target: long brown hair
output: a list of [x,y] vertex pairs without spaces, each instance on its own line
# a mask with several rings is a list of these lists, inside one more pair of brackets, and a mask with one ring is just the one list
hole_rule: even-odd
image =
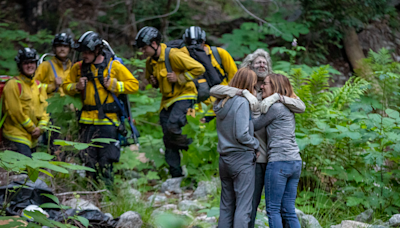
[[296,98],[296,96],[294,92],[290,82],[288,78],[285,76],[281,74],[277,74],[271,73],[273,74],[268,74],[267,77],[269,77],[271,85],[272,93],[278,93],[278,94],[292,98]]
[[229,83],[229,86],[234,87],[241,89],[247,89],[250,93],[255,94],[255,88],[254,88],[257,82],[257,76],[255,72],[248,67],[245,67],[238,70],[232,79]]

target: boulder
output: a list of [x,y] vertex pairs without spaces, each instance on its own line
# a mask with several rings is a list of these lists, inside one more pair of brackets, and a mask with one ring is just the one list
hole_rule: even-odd
[[89,201],[82,199],[78,199],[74,198],[65,202],[64,205],[69,206],[74,209],[85,210],[96,210],[100,211],[100,209],[90,202]]
[[180,185],[183,179],[183,177],[178,177],[176,178],[172,178],[168,179],[163,183],[162,184],[161,188],[161,192],[163,192],[167,191],[171,193],[181,194],[182,192]]
[[120,216],[118,223],[116,227],[119,228],[141,228],[141,227],[143,224],[143,222],[140,215],[136,212],[132,211],[128,211],[126,212]]
[[217,191],[217,184],[219,184],[215,181],[202,181],[198,183],[198,186],[193,194],[193,197],[196,199],[205,198],[208,196],[206,195],[215,194]]
[[163,202],[164,202],[168,199],[167,198],[165,195],[157,194],[153,194],[155,195],[150,195],[152,196],[148,197],[148,202],[150,203],[157,204]]
[[367,228],[371,226],[368,224],[356,221],[349,220],[345,220],[341,222],[341,224],[331,226],[330,228]]
[[193,211],[194,210],[198,210],[203,208],[197,201],[183,200],[180,202],[179,202],[178,206],[179,210],[183,211],[187,211],[189,210]]
[[400,214],[396,214],[392,216],[389,220],[389,225],[392,226],[399,226],[400,224]]
[[134,201],[136,201],[140,200],[141,196],[141,195],[140,191],[137,190],[133,188],[129,189],[129,194],[133,197]]
[[217,223],[217,221],[216,217],[209,217],[206,215],[201,215],[197,217],[196,216],[195,221],[201,221],[212,224]]
[[154,217],[166,211],[171,211],[176,210],[178,209],[177,205],[173,204],[168,204],[161,206],[162,207],[156,209],[153,211],[151,216]]
[[302,228],[322,228],[318,221],[315,217],[311,215],[305,215],[307,214],[303,215],[301,219],[299,219]]
[[364,223],[368,223],[372,221],[373,217],[373,213],[375,212],[371,209],[369,209],[360,214],[356,216],[355,221],[363,222]]
[[255,227],[262,228],[267,227],[268,221],[268,217],[264,215],[260,216],[258,215],[255,221]]

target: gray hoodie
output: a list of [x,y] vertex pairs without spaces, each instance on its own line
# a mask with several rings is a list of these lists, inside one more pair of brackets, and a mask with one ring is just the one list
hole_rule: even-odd
[[218,105],[214,105],[214,112],[216,113],[217,121],[218,143],[218,153],[240,152],[253,151],[258,150],[259,146],[259,142],[254,136],[254,128],[253,124],[251,120],[251,111],[249,105],[249,103],[246,98],[239,96],[235,96],[227,101],[223,107],[222,106],[223,100],[219,101]]

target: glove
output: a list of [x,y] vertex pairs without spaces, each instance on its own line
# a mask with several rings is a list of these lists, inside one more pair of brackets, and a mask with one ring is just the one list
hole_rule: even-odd
[[259,108],[259,102],[257,98],[247,90],[243,90],[242,95],[249,101],[251,110],[253,112],[258,110]]
[[274,94],[264,99],[261,103],[261,113],[267,113],[269,109],[275,102],[280,100],[280,97],[278,93],[274,93]]

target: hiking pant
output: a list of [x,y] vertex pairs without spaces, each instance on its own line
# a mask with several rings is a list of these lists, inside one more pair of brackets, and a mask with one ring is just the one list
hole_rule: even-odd
[[[81,152],[81,157],[85,164],[85,166],[95,169],[96,173],[91,172],[87,172],[88,176],[96,180],[101,177],[107,186],[111,186],[113,183],[113,163],[119,161],[120,155],[120,148],[119,141],[108,143],[93,143],[103,147],[90,147],[82,151]],[[86,143],[90,143],[92,139],[99,138],[110,138],[118,140],[117,128],[112,125],[91,125],[81,124],[80,129],[80,142]]]
[[17,152],[26,156],[32,158],[32,153],[35,151],[29,147],[29,146],[25,144],[12,141],[9,140],[3,137],[3,144],[4,150],[8,150],[12,151]]
[[300,224],[295,211],[295,201],[297,192],[297,188],[301,172],[302,163],[301,159],[296,161],[283,161],[269,162],[265,174],[265,191],[266,209],[270,228],[281,228],[285,227],[296,228],[300,228]]
[[219,163],[219,167],[221,183],[221,188],[220,216],[218,224],[218,228],[248,228],[252,210],[252,202],[254,190],[255,178],[255,166],[256,156],[254,152],[233,152],[224,154],[220,154]]
[[252,206],[251,221],[249,227],[250,228],[254,228],[255,224],[255,220],[257,213],[257,209],[260,202],[261,201],[262,191],[264,187],[264,183],[265,173],[267,165],[267,163],[256,163],[255,178],[255,187],[253,195]]
[[180,150],[187,150],[191,140],[186,137],[186,135],[182,135],[182,128],[187,122],[186,116],[189,108],[193,108],[193,100],[182,100],[176,102],[170,106],[166,109],[162,109],[160,113],[160,123],[162,127],[163,133],[163,139],[166,150],[165,153],[165,157],[166,161],[169,166],[169,170],[172,177],[179,177],[183,176],[181,167],[180,162]]

